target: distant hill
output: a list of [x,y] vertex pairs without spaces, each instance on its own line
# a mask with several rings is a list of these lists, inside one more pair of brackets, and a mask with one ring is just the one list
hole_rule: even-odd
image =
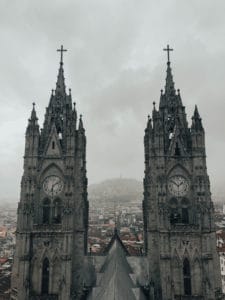
[[117,178],[113,179],[106,180],[98,184],[93,184],[89,186],[88,190],[89,196],[89,200],[92,201],[98,200],[99,201],[112,201],[110,200],[123,202],[124,201],[140,201],[141,203],[143,196],[143,186],[142,182],[139,181],[134,179]]

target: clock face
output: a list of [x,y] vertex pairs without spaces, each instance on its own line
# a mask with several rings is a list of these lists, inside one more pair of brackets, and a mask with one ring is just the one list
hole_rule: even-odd
[[54,175],[46,177],[43,183],[43,189],[47,195],[52,196],[52,197],[57,195],[62,192],[63,188],[63,181],[57,176]]
[[189,189],[189,185],[187,180],[182,176],[174,176],[169,179],[168,186],[169,192],[173,195],[178,197],[185,196],[187,193]]

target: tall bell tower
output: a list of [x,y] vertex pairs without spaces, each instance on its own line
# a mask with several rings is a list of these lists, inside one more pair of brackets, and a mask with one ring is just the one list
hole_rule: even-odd
[[219,261],[216,249],[214,218],[214,207],[211,199],[210,184],[206,165],[205,134],[200,115],[196,105],[192,119],[191,126],[189,126],[179,90],[175,90],[171,68],[170,55],[171,50],[168,45],[166,49],[168,58],[165,90],[161,90],[160,102],[158,110],[154,104],[151,118],[149,115],[144,137],[145,159],[144,197],[143,203],[146,253],[149,263],[149,271],[151,279],[150,286],[150,299],[160,300],[179,299],[202,299],[206,300],[219,299],[221,285]]
[[43,129],[39,129],[38,121],[34,103],[26,131],[25,143],[24,170],[21,182],[21,194],[18,209],[18,220],[16,236],[17,240],[13,270],[12,285],[12,299],[24,300],[37,299],[59,299],[68,300],[78,296],[82,283],[81,269],[87,246],[88,212],[86,168],[86,138],[81,115],[78,121],[76,107],[72,103],[71,89],[67,94],[64,77],[63,54],[66,50],[62,47],[58,50],[61,56],[56,88],[51,94],[49,104],[46,110]]

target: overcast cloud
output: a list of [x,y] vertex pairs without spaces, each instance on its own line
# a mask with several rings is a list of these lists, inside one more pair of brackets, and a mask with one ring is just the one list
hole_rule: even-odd
[[24,135],[33,102],[35,100],[40,124],[42,127],[44,112],[50,97],[51,89],[55,87],[55,83],[58,70],[59,56],[56,50],[62,43],[68,50],[65,56],[65,72],[67,88],[72,88],[73,100],[77,102],[77,112],[83,114],[87,137],[87,167],[89,183],[95,183],[107,178],[122,176],[142,180],[144,171],[143,137],[147,116],[152,111],[152,101],[159,101],[160,89],[164,87],[166,71],[166,56],[162,49],[169,43],[174,49],[172,56],[172,66],[176,88],[181,88],[181,95],[187,111],[189,122],[195,105],[198,105],[206,132],[208,163],[208,170],[211,177],[212,190],[216,195],[225,190],[224,186],[225,120],[225,1],[198,0],[168,0],[164,1],[136,0],[72,0],[18,1],[0,0],[0,101],[1,105],[0,114],[1,137],[0,158],[0,199],[10,199],[18,202],[23,162],[22,158],[24,150]]

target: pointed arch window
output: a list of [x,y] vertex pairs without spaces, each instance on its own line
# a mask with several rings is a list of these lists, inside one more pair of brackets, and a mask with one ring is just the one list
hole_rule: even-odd
[[169,202],[170,208],[170,222],[171,224],[175,224],[180,222],[180,213],[178,207],[178,200],[175,198],[171,198]]
[[181,222],[184,224],[190,224],[190,214],[189,216],[190,210],[190,203],[189,199],[185,198],[183,198],[181,202]]
[[176,143],[175,152],[175,156],[181,156],[181,152],[177,141]]
[[185,224],[189,224],[189,212],[188,208],[182,208],[182,223]]
[[60,199],[56,199],[54,200],[53,213],[53,223],[58,224],[62,223],[61,222],[62,216],[62,201]]
[[188,259],[186,257],[183,262],[183,272],[184,288],[184,294],[186,295],[190,295],[192,294],[191,283],[191,274],[190,263]]
[[49,294],[49,262],[48,258],[45,258],[43,262],[42,269],[42,284],[41,289],[42,295],[46,295]]
[[173,224],[181,223],[180,222],[180,214],[178,208],[174,208],[172,209],[171,210],[170,219],[170,223]]
[[43,202],[43,224],[49,224],[50,222],[50,201],[49,199],[45,199]]

